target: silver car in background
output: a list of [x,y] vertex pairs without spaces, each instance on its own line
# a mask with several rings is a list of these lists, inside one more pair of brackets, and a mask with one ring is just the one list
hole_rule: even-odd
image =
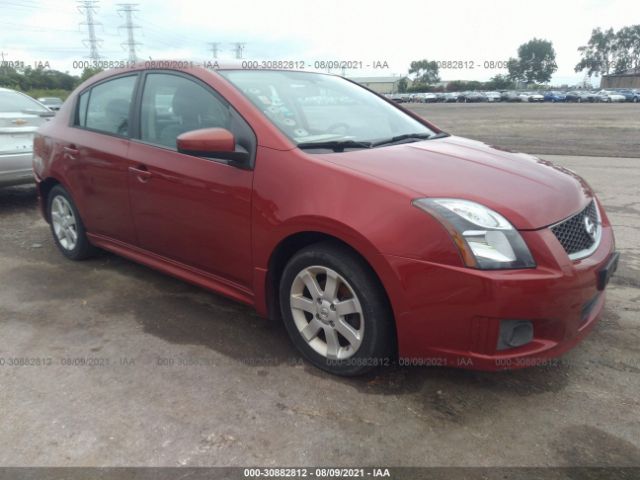
[[33,140],[34,134],[40,125],[49,120],[54,114],[51,110],[25,94],[5,88],[0,88],[0,187],[33,182],[32,163]]
[[62,99],[58,97],[41,97],[37,99],[37,100],[51,110],[56,111],[60,110],[61,107],[63,103]]

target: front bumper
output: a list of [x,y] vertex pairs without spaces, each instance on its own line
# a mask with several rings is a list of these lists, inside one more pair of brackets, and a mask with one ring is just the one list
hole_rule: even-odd
[[[611,226],[603,226],[601,243],[593,255],[578,261],[572,261],[549,229],[520,232],[538,261],[535,269],[485,271],[392,256],[385,256],[396,276],[399,286],[392,297],[396,319],[400,360],[402,364],[449,366],[485,370],[511,369],[543,364],[572,348],[591,330],[604,306],[605,292],[598,289],[599,275],[611,258],[615,248]],[[533,340],[523,346],[498,350],[499,327],[503,320],[528,320],[533,326]]]
[[34,181],[32,166],[32,152],[27,153],[11,154],[0,154],[0,187],[30,183]]

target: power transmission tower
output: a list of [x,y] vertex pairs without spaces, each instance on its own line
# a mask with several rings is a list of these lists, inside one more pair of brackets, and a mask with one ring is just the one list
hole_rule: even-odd
[[234,50],[236,59],[242,59],[243,57],[243,52],[245,48],[246,44],[247,43],[239,42],[235,42],[234,44],[233,42],[234,48]]
[[83,44],[85,47],[89,47],[89,53],[88,58],[94,61],[98,61],[101,58],[98,52],[98,46],[101,46],[102,40],[97,38],[95,32],[95,25],[101,25],[101,23],[94,20],[94,14],[96,14],[97,8],[98,0],[82,0],[77,3],[79,4],[78,8],[79,12],[85,16],[85,20],[78,25],[86,25],[88,29],[88,38],[83,40]]
[[209,42],[208,44],[210,47],[212,53],[212,57],[215,59],[219,58],[218,57],[219,47],[219,42]]
[[136,46],[141,45],[141,43],[135,41],[135,34],[134,36],[135,29],[141,28],[140,26],[133,23],[133,13],[138,12],[138,4],[132,4],[128,3],[124,4],[118,4],[119,8],[118,11],[124,14],[125,24],[118,27],[127,29],[127,41],[120,43],[123,48],[127,47],[128,53],[128,61],[133,63],[137,61]]

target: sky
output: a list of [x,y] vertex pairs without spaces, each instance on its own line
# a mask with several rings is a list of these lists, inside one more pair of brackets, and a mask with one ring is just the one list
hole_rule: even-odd
[[[579,83],[585,76],[572,70],[580,58],[577,48],[587,43],[592,29],[597,27],[618,29],[623,26],[640,23],[640,14],[634,0],[541,0],[526,2],[514,0],[437,2],[428,0],[407,0],[381,3],[370,0],[325,0],[317,1],[293,0],[238,0],[228,1],[204,0],[140,0],[134,18],[138,57],[142,59],[176,59],[200,62],[213,60],[208,42],[219,42],[218,62],[225,63],[234,59],[233,42],[245,42],[243,58],[247,60],[289,60],[301,62],[312,69],[316,61],[336,60],[362,62],[363,69],[345,70],[349,77],[406,75],[411,60],[456,61],[474,63],[474,68],[440,69],[442,80],[487,80],[494,75],[506,73],[506,69],[484,67],[486,62],[503,61],[516,56],[518,46],[535,37],[550,40],[555,48],[558,70],[552,79],[552,84]],[[89,49],[82,41],[87,38],[87,27],[80,24],[84,19],[74,0],[0,0],[0,52],[6,61],[21,61],[28,65],[47,64],[52,68],[76,74],[74,67],[87,60]],[[118,2],[98,0],[95,16],[97,37],[101,40],[98,50],[104,60],[126,60],[127,53],[121,43],[125,41],[124,19],[118,11]]]

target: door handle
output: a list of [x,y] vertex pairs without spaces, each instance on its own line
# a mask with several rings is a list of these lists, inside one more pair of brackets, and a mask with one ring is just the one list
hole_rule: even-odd
[[129,167],[128,170],[130,173],[134,174],[141,183],[146,183],[152,177],[152,173],[148,171],[147,167],[143,165],[139,165],[136,167]]
[[78,149],[72,144],[73,145],[65,146],[63,148],[63,152],[65,157],[71,159],[71,160],[75,160],[77,155],[80,153]]

